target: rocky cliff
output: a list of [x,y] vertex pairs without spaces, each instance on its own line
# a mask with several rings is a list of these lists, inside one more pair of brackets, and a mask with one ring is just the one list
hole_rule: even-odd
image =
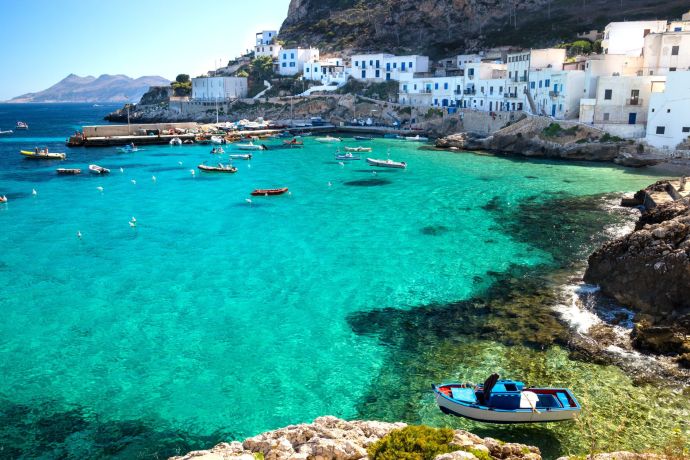
[[640,350],[676,356],[681,365],[690,367],[690,207],[686,198],[675,201],[668,201],[644,212],[632,233],[605,244],[590,256],[584,279],[588,283],[598,284],[604,293],[637,313],[632,338],[634,346]]
[[504,45],[534,47],[547,46],[562,39],[573,40],[577,32],[604,27],[609,21],[679,17],[688,7],[687,2],[680,0],[623,0],[619,1],[597,0],[570,1],[566,0],[291,0],[287,17],[281,28],[280,38],[289,44],[312,45],[327,51],[343,49],[425,53],[434,58],[449,56],[456,52],[477,50],[489,46]]

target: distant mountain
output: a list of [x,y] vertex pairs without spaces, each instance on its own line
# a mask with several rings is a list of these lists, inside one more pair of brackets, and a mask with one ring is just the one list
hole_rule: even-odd
[[157,76],[146,76],[134,79],[124,75],[102,75],[97,78],[92,76],[82,77],[72,74],[45,90],[34,93],[28,93],[14,98],[7,102],[17,103],[38,102],[111,102],[123,103],[130,102],[137,102],[150,86],[169,86],[170,80]]

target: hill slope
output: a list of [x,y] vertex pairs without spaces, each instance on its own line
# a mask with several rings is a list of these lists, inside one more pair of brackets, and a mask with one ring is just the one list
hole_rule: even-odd
[[134,79],[124,75],[102,75],[97,78],[92,76],[82,77],[71,74],[58,83],[43,91],[25,94],[14,98],[9,101],[17,103],[28,102],[137,102],[150,86],[169,85],[169,80],[156,76],[147,76]]
[[613,21],[680,17],[690,6],[685,0],[291,0],[287,17],[280,30],[280,38],[290,44],[317,46],[327,51],[349,49],[358,51],[377,50],[392,52],[414,52],[428,54],[434,59],[463,51],[474,51],[488,46],[513,45],[528,47],[548,46],[561,40],[572,40],[577,32],[598,28],[602,30],[607,23]]

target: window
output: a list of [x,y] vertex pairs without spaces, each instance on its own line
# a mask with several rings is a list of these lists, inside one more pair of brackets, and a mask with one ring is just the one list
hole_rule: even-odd
[[551,87],[550,86],[550,79],[545,79],[544,87],[545,86],[547,88]]
[[611,100],[612,98],[612,90],[610,89],[606,89],[604,92],[604,99],[607,100]]
[[283,59],[287,59],[287,54],[285,53],[283,53]]
[[446,83],[448,82],[444,83],[444,90],[447,90],[448,88],[448,83]]
[[378,60],[376,60],[376,67],[377,69],[380,68],[380,61]]
[[680,27],[674,27],[674,32],[678,32],[682,31],[682,28]]
[[355,67],[358,67],[359,65],[359,61],[355,61],[354,63]]
[[370,60],[369,63],[369,65],[373,67],[373,60]]
[[438,99],[434,99],[434,105],[438,106]]
[[671,111],[671,109],[667,109],[667,113],[670,113]]
[[290,67],[294,67],[296,66],[295,62],[290,62]]
[[609,121],[610,117],[610,113],[604,113],[603,116],[603,121]]
[[678,69],[675,67],[671,67],[670,66],[669,71],[674,72]]
[[291,53],[291,59],[294,59],[295,58],[295,54],[293,53]]
[[542,88],[542,80],[539,80],[539,82],[538,87],[541,88]]
[[375,78],[380,78],[380,70],[378,69],[376,69],[375,74]]
[[530,87],[531,89],[535,89],[535,85],[536,87],[535,83],[537,82],[531,81],[530,83]]
[[396,69],[397,69],[397,62],[394,62],[393,64],[393,68]]
[[435,83],[434,85],[434,89],[437,90],[439,89],[439,87],[438,83]]
[[287,65],[284,61],[282,64],[282,67],[287,67]]
[[682,132],[685,133],[689,133],[690,131],[690,127],[682,127]]
[[676,56],[679,54],[679,47],[677,44],[676,46],[672,46],[671,51],[671,55]]
[[661,135],[665,134],[665,126],[657,126],[656,129],[656,133],[657,135]]
[[407,92],[407,85],[403,85],[403,92]]
[[409,69],[413,69],[413,62],[409,62]]

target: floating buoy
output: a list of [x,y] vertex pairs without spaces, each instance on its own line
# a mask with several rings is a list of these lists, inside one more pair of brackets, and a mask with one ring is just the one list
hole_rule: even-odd
[[32,189],[32,194],[33,196],[37,196],[38,193],[37,193],[36,189]]
[[155,175],[152,176],[152,181],[155,182],[157,181],[157,179]]
[[136,227],[137,223],[135,216],[134,218],[133,216],[129,222],[130,227],[132,228]]
[[79,231],[78,231],[76,236],[80,239],[82,238],[82,233]]
[[329,188],[330,186],[331,188],[332,184],[329,180],[328,185]]
[[251,206],[252,204],[252,200],[248,198],[244,200]]
[[183,163],[180,161],[178,161],[178,165],[182,165]]
[[193,177],[195,176],[195,171],[194,169],[190,169],[190,172]]
[[342,167],[344,167],[344,162],[338,162],[338,164]]
[[120,168],[120,172],[123,173],[124,173],[124,170],[121,166]]
[[131,182],[133,185],[136,185],[136,180],[132,179]]
[[104,190],[105,189],[101,186],[97,186],[99,187],[96,187],[99,192],[103,192]]

